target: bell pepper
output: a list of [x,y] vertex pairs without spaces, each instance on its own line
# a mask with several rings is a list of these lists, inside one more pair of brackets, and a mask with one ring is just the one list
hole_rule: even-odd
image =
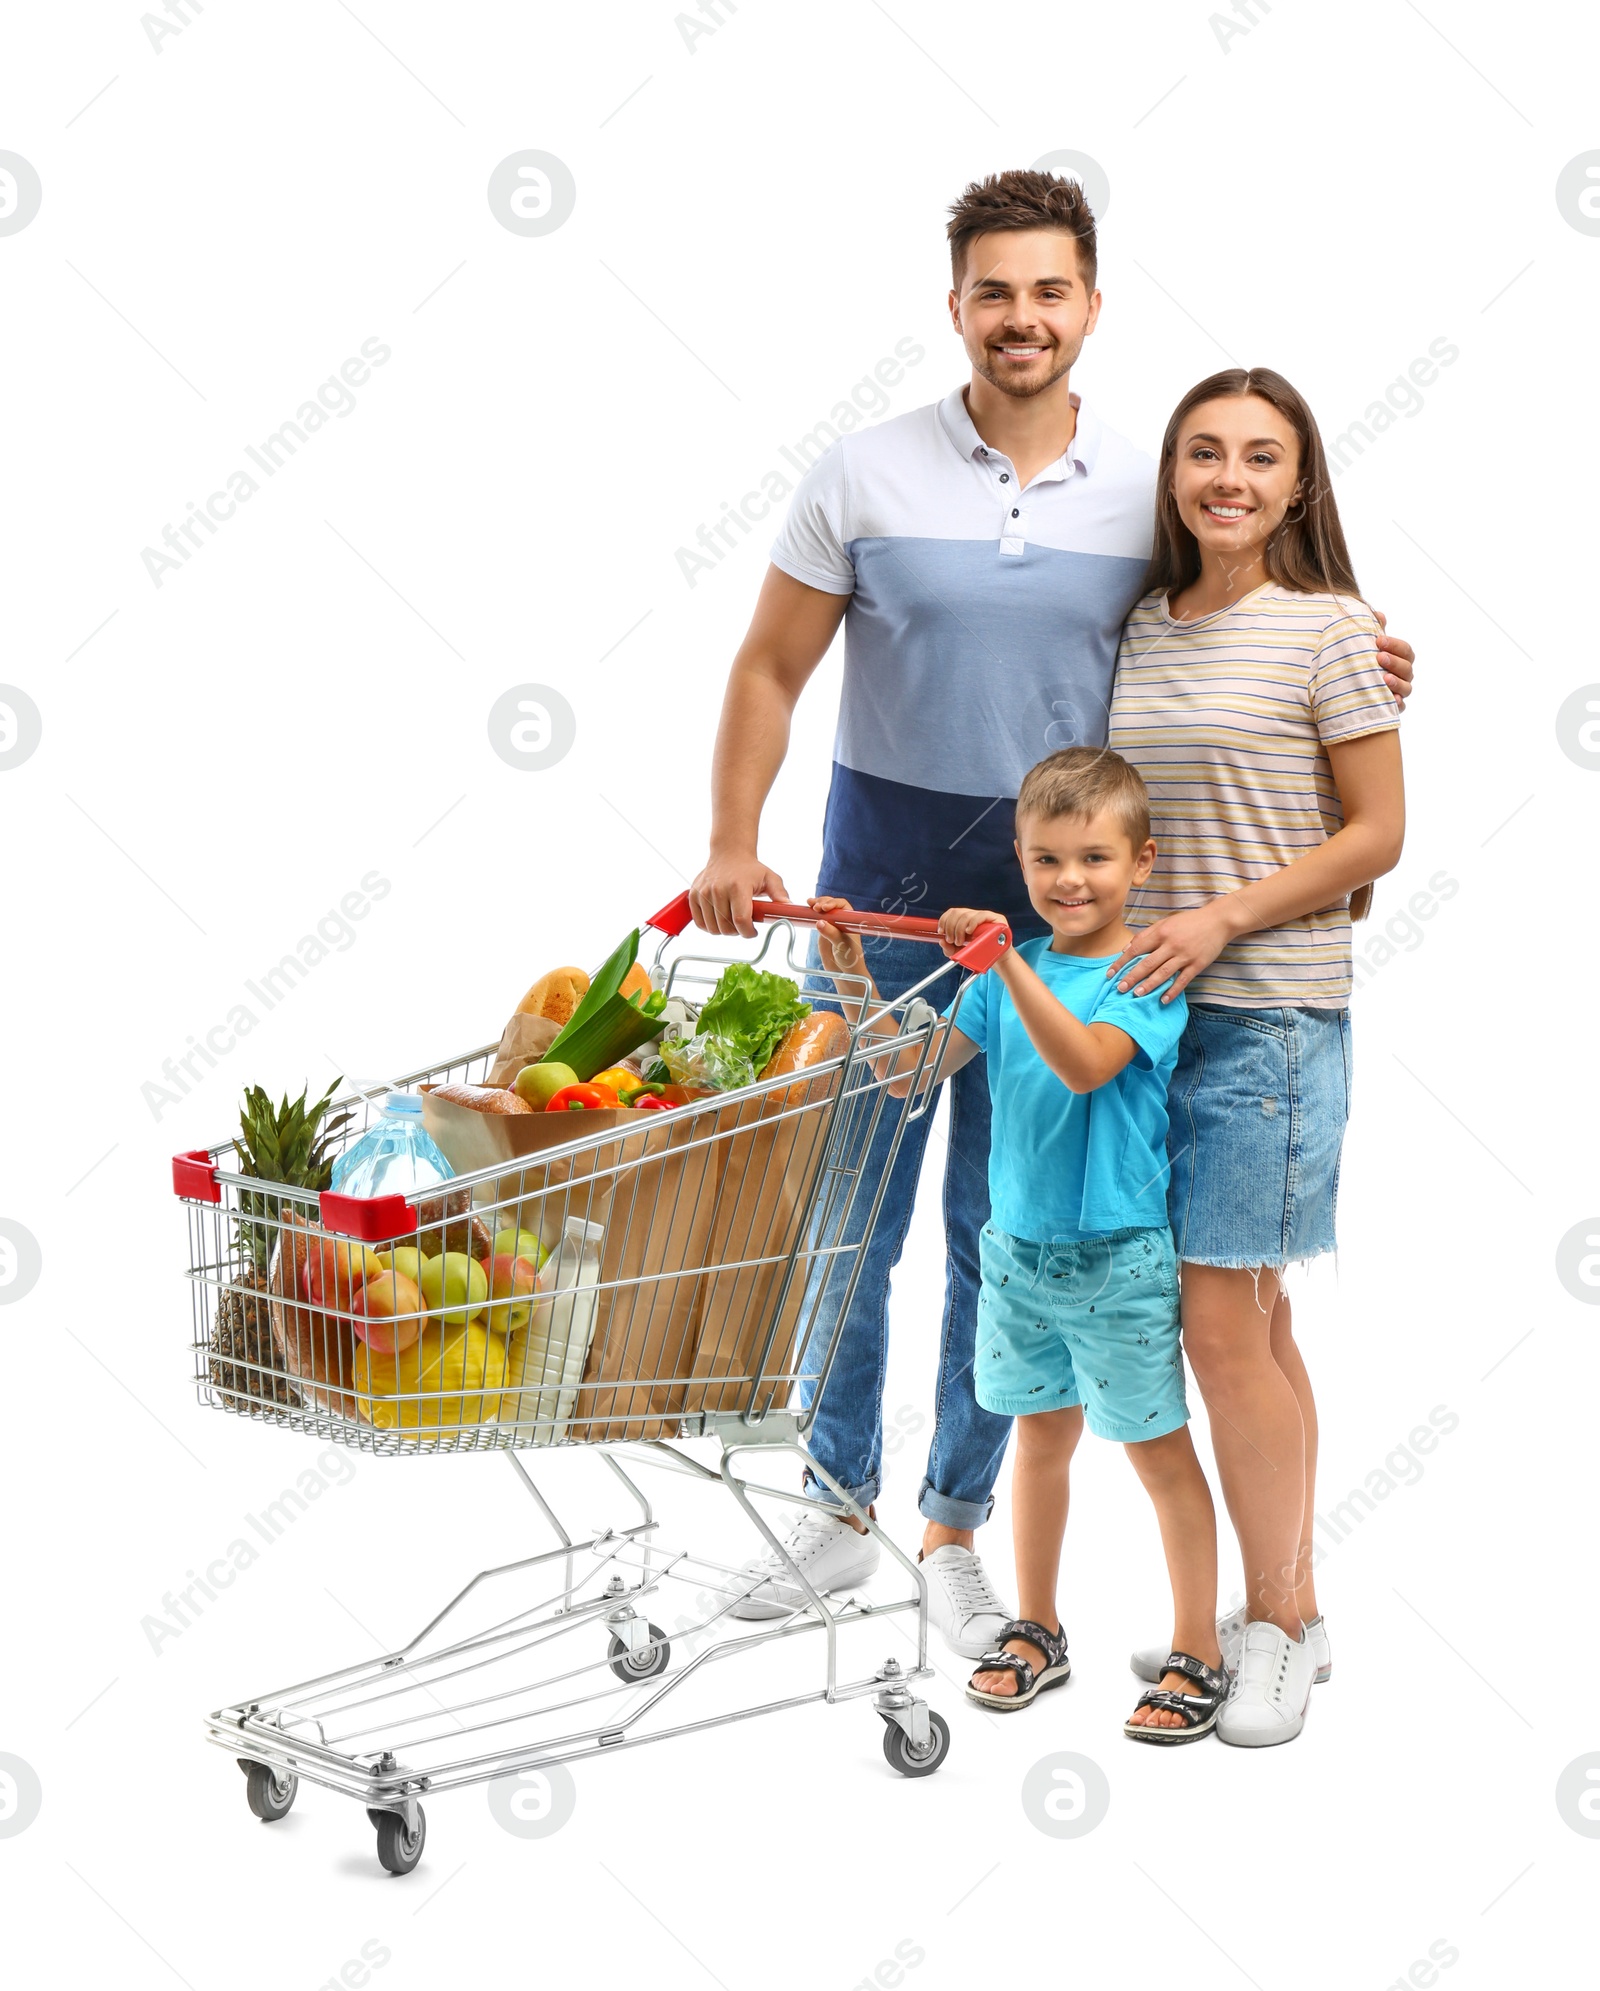
[[562,1088],[552,1096],[544,1110],[548,1112],[599,1110],[618,1107],[618,1096],[609,1086],[588,1082]]
[[627,1104],[629,1093],[639,1088],[643,1083],[640,1073],[624,1066],[613,1065],[596,1073],[590,1082],[607,1088],[616,1094],[620,1103]]
[[673,1111],[671,1104],[654,1092],[646,1090],[636,1095],[627,1103],[636,1109],[655,1111]]

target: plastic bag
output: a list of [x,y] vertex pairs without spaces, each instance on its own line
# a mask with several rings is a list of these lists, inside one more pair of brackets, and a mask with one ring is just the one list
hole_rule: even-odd
[[684,1040],[664,1039],[660,1048],[661,1059],[674,1083],[692,1087],[710,1087],[717,1091],[729,1091],[754,1084],[758,1076],[750,1059],[713,1033],[703,1033]]

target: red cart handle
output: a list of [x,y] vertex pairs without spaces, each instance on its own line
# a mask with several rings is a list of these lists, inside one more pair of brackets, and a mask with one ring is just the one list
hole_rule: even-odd
[[[886,915],[862,912],[819,912],[807,905],[756,899],[751,906],[754,921],[787,920],[800,925],[814,926],[825,920],[844,931],[884,935],[940,943],[938,921],[923,917]],[[951,958],[974,974],[985,972],[1012,944],[1012,933],[1006,920],[986,921]],[[684,892],[648,920],[647,924],[671,938],[681,934],[692,921],[688,892]]]

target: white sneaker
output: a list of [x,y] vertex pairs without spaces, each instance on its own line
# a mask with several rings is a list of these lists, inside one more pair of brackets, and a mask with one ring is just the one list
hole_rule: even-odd
[[1303,1631],[1300,1640],[1293,1640],[1268,1620],[1250,1622],[1245,1631],[1232,1693],[1217,1718],[1217,1733],[1222,1741],[1237,1746],[1255,1747],[1277,1745],[1297,1737],[1303,1727],[1316,1669],[1311,1640]]
[[998,1646],[1003,1629],[1014,1617],[995,1593],[977,1553],[955,1544],[944,1545],[922,1560],[921,1567],[927,1579],[930,1623],[939,1631],[952,1651],[967,1658],[980,1658]]
[[[1242,1606],[1217,1619],[1216,1628],[1224,1669],[1231,1677],[1237,1673],[1246,1620]],[[1322,1685],[1332,1676],[1331,1650],[1323,1616],[1305,1624],[1305,1633],[1311,1645],[1316,1664],[1314,1682]],[[1162,1677],[1170,1648],[1149,1647],[1136,1652],[1131,1656],[1130,1667],[1137,1677],[1153,1683]]]
[[[816,1504],[799,1515],[785,1544],[788,1556],[820,1595],[853,1587],[869,1578],[879,1567],[880,1550],[876,1542],[825,1507]],[[771,1554],[744,1564],[739,1590],[752,1586],[731,1608],[730,1615],[741,1620],[777,1618],[810,1603],[779,1555]]]

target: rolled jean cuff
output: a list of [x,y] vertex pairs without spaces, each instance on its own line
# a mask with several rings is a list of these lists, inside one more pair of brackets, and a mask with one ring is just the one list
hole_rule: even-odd
[[[803,1485],[808,1498],[842,1512],[840,1503],[830,1488],[807,1467],[803,1476]],[[861,1508],[868,1509],[881,1495],[881,1478],[875,1477],[860,1486],[846,1489]]]
[[981,1502],[958,1499],[940,1492],[925,1478],[919,1495],[918,1508],[924,1518],[939,1525],[960,1530],[974,1529],[984,1524],[992,1514],[994,1499],[992,1494]]

